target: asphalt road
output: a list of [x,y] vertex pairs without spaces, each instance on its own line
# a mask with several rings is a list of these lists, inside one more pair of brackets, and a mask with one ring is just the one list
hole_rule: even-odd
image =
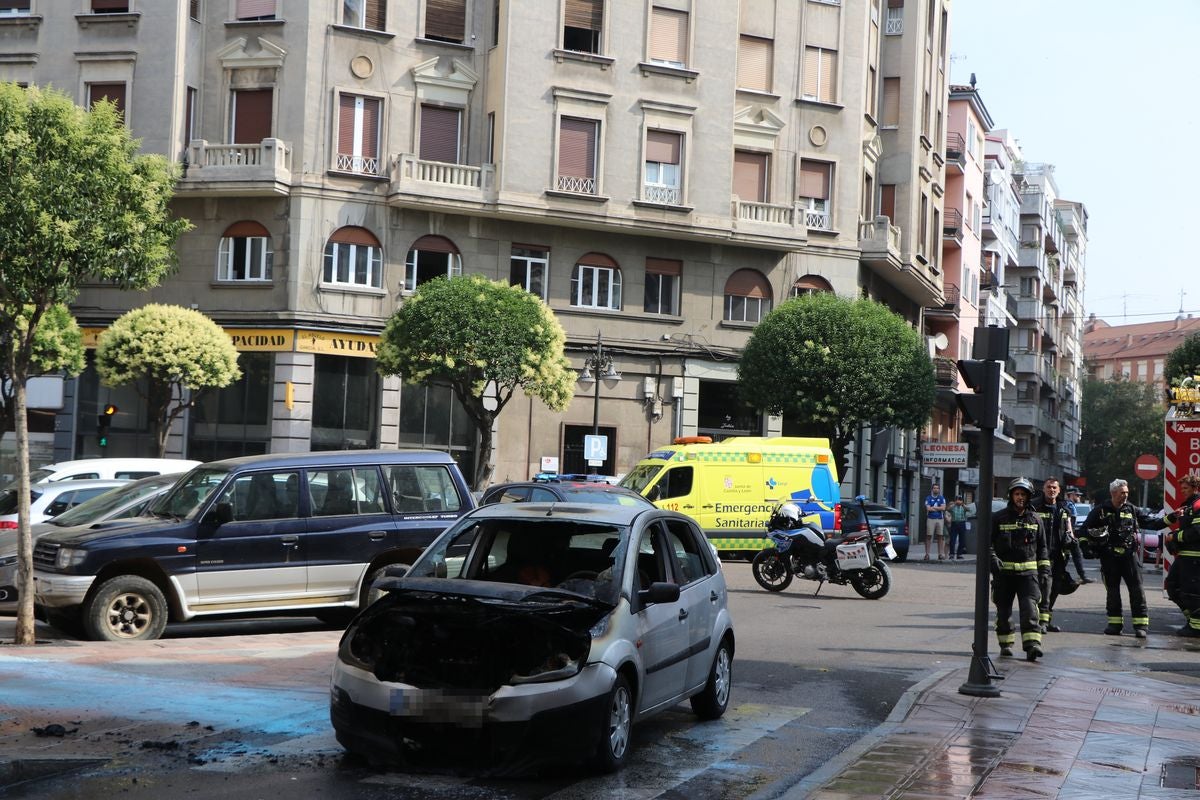
[[[343,756],[327,723],[328,674],[339,632],[304,618],[172,625],[164,641],[130,644],[47,642],[31,649],[0,647],[0,796],[52,798],[135,797],[254,798],[278,796],[345,798],[588,798],[600,795],[634,798],[775,798],[881,723],[907,689],[936,670],[966,665],[973,635],[974,563],[968,562],[894,564],[893,592],[880,601],[863,600],[850,588],[797,581],[781,594],[759,589],[746,562],[725,563],[737,638],[731,711],[721,721],[701,724],[684,705],[636,729],[633,762],[617,776],[590,776],[565,768],[512,780],[383,771]],[[1182,619],[1156,588],[1162,576],[1147,571],[1154,632],[1148,644],[1104,636],[1103,588],[1096,582],[1061,600],[1056,619],[1069,633],[1048,634],[1046,668],[1058,663],[1190,677],[1196,666],[1171,648],[1167,631]],[[64,737],[37,736],[32,729],[62,724]],[[0,641],[11,641],[12,621],[0,618]]]

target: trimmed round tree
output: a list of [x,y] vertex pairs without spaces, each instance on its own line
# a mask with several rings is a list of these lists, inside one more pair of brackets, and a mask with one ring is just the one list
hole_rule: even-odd
[[565,335],[553,313],[540,298],[518,287],[476,276],[448,278],[440,277],[422,284],[388,321],[377,354],[378,371],[383,375],[397,375],[410,384],[449,385],[476,426],[481,442],[472,486],[480,490],[490,481],[494,422],[518,388],[557,412],[566,408],[573,396],[576,377],[563,354]]
[[225,387],[242,376],[237,363],[238,353],[229,334],[199,311],[171,305],[151,304],[125,313],[100,335],[96,353],[96,366],[102,382],[109,386],[132,385],[147,404],[147,411],[156,439],[159,458],[165,455],[170,426],[184,410],[194,406],[200,393],[206,389]]
[[755,329],[741,357],[739,368],[740,392],[743,400],[757,409],[798,422],[798,428],[808,434],[828,438],[837,457],[840,475],[845,475],[848,447],[862,424],[920,429],[930,417],[935,393],[934,369],[920,334],[889,308],[869,299],[846,299],[830,293],[817,293],[788,300],[765,317]]

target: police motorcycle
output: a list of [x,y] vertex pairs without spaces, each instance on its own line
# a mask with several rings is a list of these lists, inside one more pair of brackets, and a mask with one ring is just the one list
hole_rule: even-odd
[[885,560],[896,557],[889,532],[873,530],[866,512],[864,495],[856,498],[862,511],[867,530],[847,534],[842,538],[828,537],[816,526],[804,520],[802,511],[795,502],[785,502],[776,509],[768,523],[768,536],[774,544],[755,555],[752,562],[752,571],[755,579],[762,588],[776,592],[786,589],[795,577],[817,581],[818,585],[814,597],[826,582],[842,585],[849,583],[859,595],[867,599],[880,599],[888,593],[892,581],[891,572]]

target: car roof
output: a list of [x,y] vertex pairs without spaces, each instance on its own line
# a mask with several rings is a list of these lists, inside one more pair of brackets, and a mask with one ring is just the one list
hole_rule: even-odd
[[482,506],[467,515],[472,519],[544,520],[548,518],[563,518],[595,523],[629,526],[642,514],[654,514],[689,519],[677,513],[662,510],[652,506],[628,506],[612,504],[522,502],[518,503],[495,503]]
[[189,459],[138,457],[116,457],[112,458],[95,458],[71,460],[46,464],[32,469],[45,469],[57,471],[95,467],[114,463],[126,468],[133,466],[147,466],[182,465],[181,471],[185,471],[191,466],[200,465],[200,461]]
[[60,494],[72,490],[95,488],[112,488],[129,484],[130,480],[118,479],[83,479],[76,480],[45,482],[32,485],[31,489],[43,494]]
[[603,482],[591,481],[544,481],[511,482],[493,485],[483,492],[483,497],[492,497],[514,488],[522,488],[526,487],[544,489],[552,491],[557,488],[567,495],[592,494],[605,494],[616,495],[636,500],[647,506],[653,506],[652,502],[643,495],[630,489]]
[[378,449],[366,450],[319,451],[306,453],[282,453],[237,457],[204,464],[206,468],[233,470],[249,467],[256,468],[308,467],[316,465],[337,466],[353,466],[385,461],[391,463],[428,463],[451,464],[456,462],[446,453],[441,451],[421,450]]

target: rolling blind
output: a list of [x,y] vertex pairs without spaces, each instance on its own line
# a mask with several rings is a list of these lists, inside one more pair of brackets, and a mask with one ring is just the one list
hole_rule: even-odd
[[804,160],[801,163],[798,196],[807,198],[828,199],[829,191],[830,164]]
[[737,66],[737,88],[769,92],[771,87],[771,67],[773,48],[773,40],[742,35],[739,40]]
[[420,159],[448,163],[459,163],[459,124],[461,112],[457,109],[426,105],[421,105]]
[[733,184],[734,192],[742,201],[759,202],[765,202],[766,196],[768,157],[766,153],[755,153],[744,151],[735,151],[734,158],[734,179]]
[[560,121],[559,164],[559,175],[580,178],[595,178],[595,164],[597,129],[597,121],[564,117]]
[[465,0],[426,0],[425,37],[435,39],[461,43],[464,39],[465,31]]
[[670,164],[679,164],[681,152],[681,134],[672,132],[656,130],[651,130],[647,132],[646,151],[646,161]]
[[686,12],[656,7],[652,9],[649,56],[651,60],[680,64],[686,64],[688,15]]

